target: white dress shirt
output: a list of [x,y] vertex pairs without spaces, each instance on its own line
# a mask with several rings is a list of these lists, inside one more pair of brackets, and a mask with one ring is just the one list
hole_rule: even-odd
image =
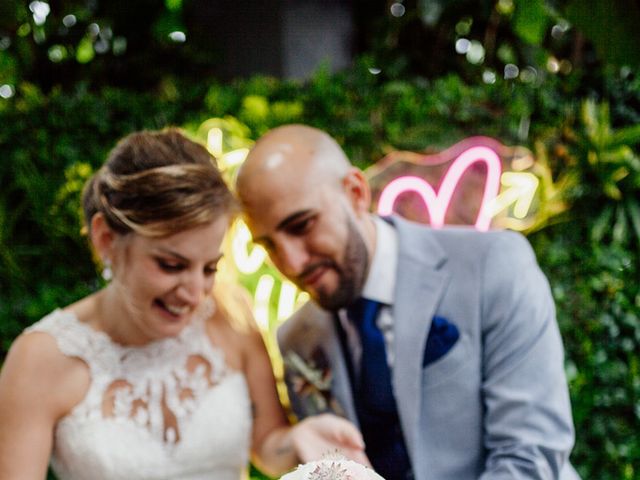
[[[398,243],[397,234],[394,227],[375,215],[374,220],[376,231],[375,247],[368,274],[361,296],[382,303],[381,309],[376,322],[384,337],[387,361],[391,369],[393,365],[393,323],[392,310],[394,299],[398,250]],[[358,333],[347,317],[346,310],[341,309],[338,316],[342,326],[346,333],[347,341],[356,373],[358,373],[362,353],[362,349]]]

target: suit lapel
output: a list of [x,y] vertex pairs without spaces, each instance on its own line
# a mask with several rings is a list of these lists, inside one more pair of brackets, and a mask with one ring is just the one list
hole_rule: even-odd
[[428,334],[434,314],[448,282],[449,275],[442,267],[446,260],[443,250],[432,237],[429,231],[394,218],[394,223],[398,231],[399,247],[399,258],[393,310],[394,326],[394,366],[392,378],[399,414],[409,453],[413,458],[417,443],[420,409],[422,402],[422,360]]
[[332,314],[328,314],[324,321],[331,325],[324,342],[322,343],[322,347],[325,351],[329,359],[333,376],[332,387],[332,393],[335,399],[344,410],[346,417],[357,425],[359,423],[355,409],[349,375],[344,353],[342,349],[337,330],[337,327]]

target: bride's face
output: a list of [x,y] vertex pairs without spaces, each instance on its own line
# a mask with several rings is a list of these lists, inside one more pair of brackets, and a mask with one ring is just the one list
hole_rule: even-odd
[[115,300],[113,315],[121,315],[120,332],[127,332],[126,343],[141,344],[153,340],[177,335],[188,323],[205,296],[211,292],[218,261],[221,257],[221,246],[228,222],[225,216],[207,225],[182,232],[163,238],[149,238],[134,234],[123,237],[117,246],[113,262],[114,278],[107,288],[117,295],[108,296]]

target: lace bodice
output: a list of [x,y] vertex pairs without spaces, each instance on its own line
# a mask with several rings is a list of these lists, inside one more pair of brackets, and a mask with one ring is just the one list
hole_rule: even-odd
[[44,332],[54,336],[62,353],[81,359],[88,365],[91,381],[86,397],[57,425],[52,460],[52,468],[60,480],[100,479],[191,480],[240,480],[247,464],[252,420],[247,386],[243,374],[227,367],[222,351],[212,345],[204,329],[204,317],[211,312],[199,314],[178,336],[157,341],[141,347],[126,347],[115,343],[106,335],[79,321],[72,312],[56,310],[26,330]]

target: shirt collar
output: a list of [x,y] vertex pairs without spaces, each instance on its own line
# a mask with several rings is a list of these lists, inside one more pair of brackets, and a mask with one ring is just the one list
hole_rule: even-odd
[[398,243],[397,234],[394,227],[379,217],[375,216],[373,217],[376,230],[376,244],[367,278],[361,296],[389,305],[393,304],[396,279],[396,271],[398,252]]

